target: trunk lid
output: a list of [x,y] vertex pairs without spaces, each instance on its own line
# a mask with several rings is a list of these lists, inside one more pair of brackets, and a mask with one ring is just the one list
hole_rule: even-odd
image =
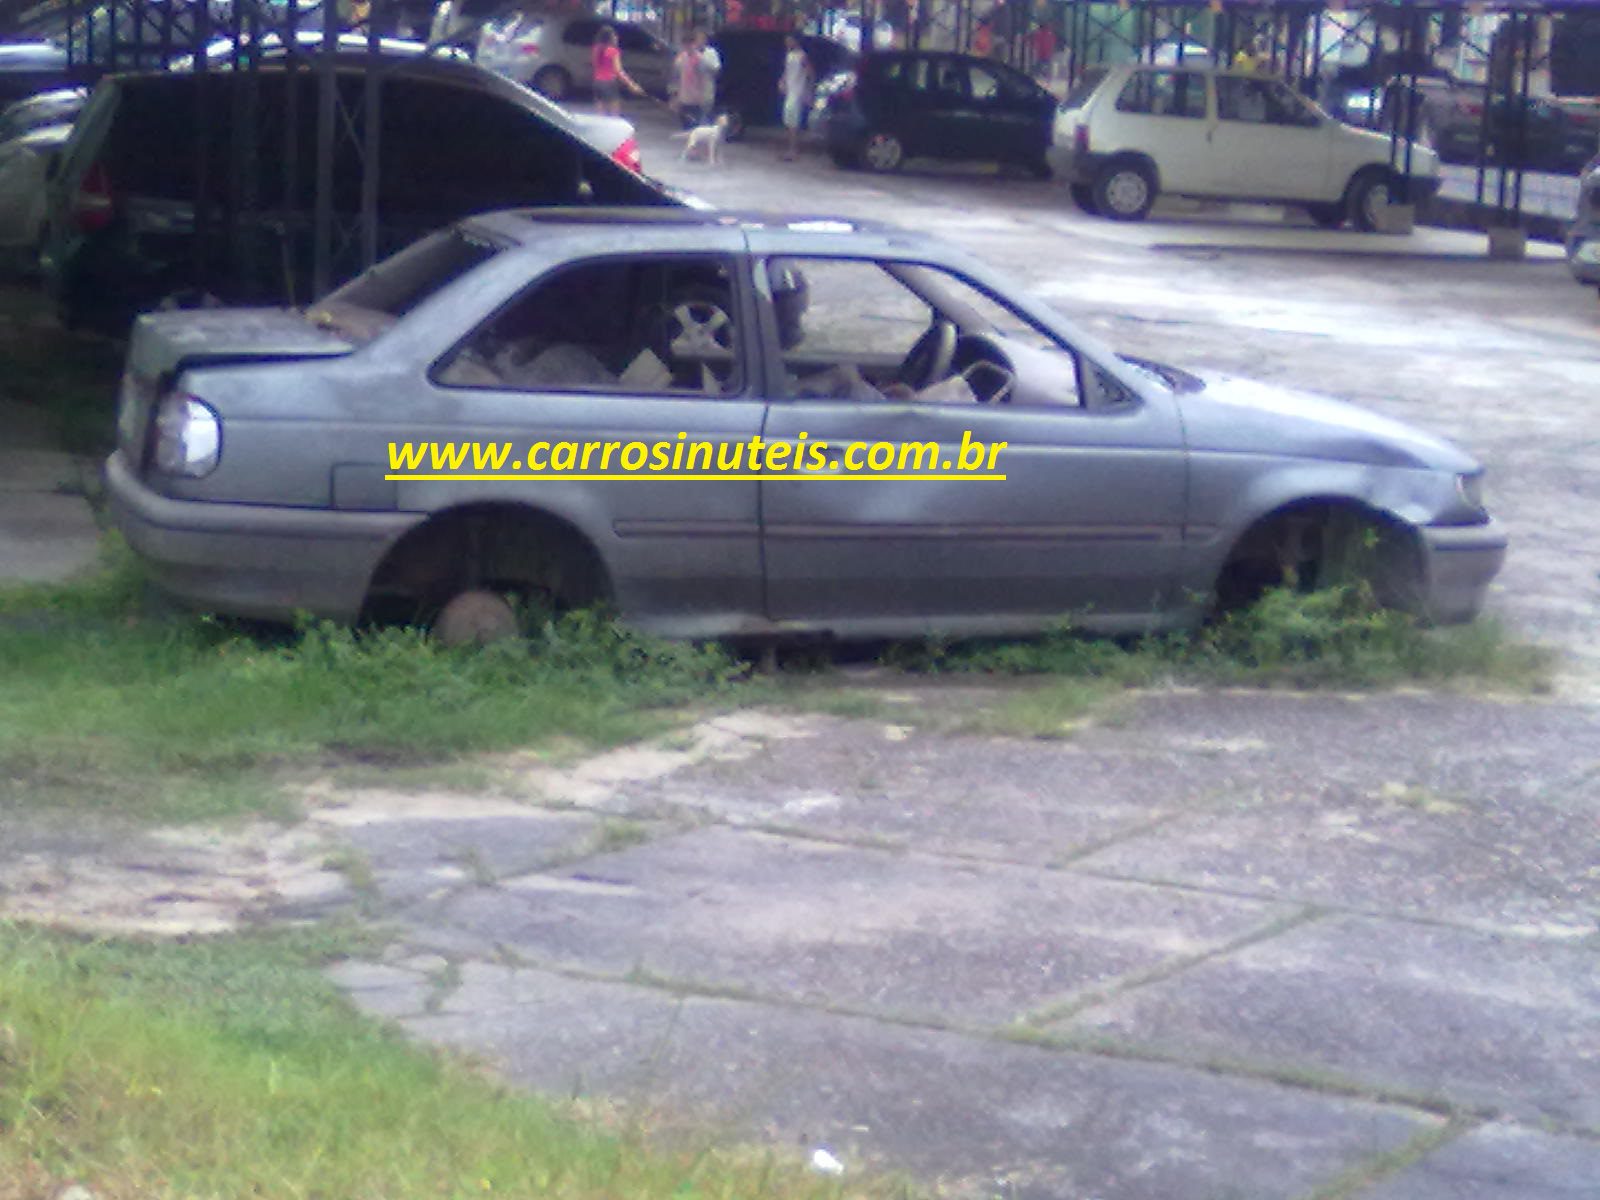
[[152,414],[161,397],[169,390],[183,369],[202,363],[271,362],[342,356],[353,351],[354,344],[332,331],[316,326],[294,309],[257,309],[187,310],[146,314],[135,322],[119,390],[118,444],[131,467],[141,472],[145,463]]

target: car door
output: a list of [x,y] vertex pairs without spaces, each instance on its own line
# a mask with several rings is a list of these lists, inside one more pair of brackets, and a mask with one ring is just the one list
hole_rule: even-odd
[[1161,190],[1182,194],[1204,193],[1209,187],[1212,173],[1208,117],[1207,74],[1196,71],[1172,70],[1142,70],[1131,73],[1116,96],[1112,121],[1114,148],[1143,151],[1157,164]]
[[625,70],[645,90],[656,95],[666,94],[673,56],[670,48],[637,27],[619,22],[615,27],[618,35],[619,47]]
[[[1004,308],[1018,346],[1031,341],[1030,363],[1058,379],[1049,403],[984,404],[888,399],[876,393],[937,313],[905,280],[934,278],[954,294],[971,287],[945,272],[913,270],[868,258],[814,257],[778,234],[750,236],[757,253],[757,290],[765,304],[770,406],[763,434],[766,445],[800,446],[823,477],[801,478],[792,470],[765,470],[761,486],[767,612],[774,620],[867,633],[919,627],[1021,628],[1059,614],[1088,611],[1127,627],[1172,603],[1181,545],[1185,467],[1180,428],[1173,407],[1134,399],[1098,410],[1084,406],[1080,378],[1094,366],[1044,329]],[[781,335],[783,297],[797,279],[805,280],[808,300],[799,331]],[[849,367],[830,383],[814,384],[829,363]],[[856,477],[853,466],[881,467]]]
[[1279,79],[1220,73],[1215,77],[1216,107],[1210,133],[1210,189],[1214,194],[1259,199],[1326,201],[1334,192],[1331,136],[1337,126],[1317,113]]
[[399,507],[428,510],[494,502],[529,506],[567,521],[593,542],[608,570],[615,600],[623,614],[645,614],[653,627],[680,634],[728,628],[760,618],[762,589],[756,482],[744,457],[761,427],[765,406],[744,332],[753,324],[738,233],[712,229],[690,254],[663,248],[672,238],[633,238],[630,249],[611,251],[600,232],[590,244],[592,252],[553,264],[504,301],[485,297],[491,314],[468,329],[430,368],[427,418],[411,413],[395,436],[406,441],[464,441],[512,448],[499,469],[527,479],[404,482]]
[[969,76],[970,115],[964,126],[964,157],[1031,163],[1041,161],[1049,141],[1055,105],[1052,98],[1025,76],[997,64],[970,63],[965,65]]

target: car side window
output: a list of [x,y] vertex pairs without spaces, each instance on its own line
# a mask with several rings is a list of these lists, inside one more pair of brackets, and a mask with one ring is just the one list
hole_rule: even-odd
[[653,40],[643,31],[627,25],[617,25],[620,51],[631,53],[655,53],[657,48]]
[[1220,76],[1216,78],[1219,118],[1223,120],[1294,127],[1311,127],[1319,123],[1315,113],[1301,102],[1298,96],[1283,84],[1273,80]]
[[1205,77],[1189,72],[1137,72],[1128,79],[1117,99],[1117,111],[1149,115],[1200,119],[1206,117]]
[[734,263],[714,257],[610,256],[566,266],[541,279],[468,336],[434,371],[434,379],[444,386],[539,392],[602,392],[636,394],[719,396],[735,394],[744,387]]
[[563,41],[570,45],[591,45],[598,34],[599,23],[591,20],[578,20],[570,23],[564,32]]

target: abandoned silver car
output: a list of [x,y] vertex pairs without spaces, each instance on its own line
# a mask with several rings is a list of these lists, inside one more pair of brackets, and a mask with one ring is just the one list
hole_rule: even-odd
[[428,237],[307,309],[170,311],[140,318],[128,354],[109,487],[118,524],[163,587],[194,606],[244,617],[430,620],[523,597],[574,605],[603,601],[636,626],[673,636],[1002,634],[1036,631],[1068,617],[1086,629],[1123,633],[1179,627],[1288,579],[1311,587],[1358,558],[1383,600],[1443,622],[1472,618],[1502,562],[1507,540],[1482,507],[1480,465],[1446,442],[1344,403],[1122,358],[972,258],[921,236],[858,222],[672,210],[540,210],[479,216]]

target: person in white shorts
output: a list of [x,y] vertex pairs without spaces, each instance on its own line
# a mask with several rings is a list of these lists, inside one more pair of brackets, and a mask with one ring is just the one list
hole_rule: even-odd
[[811,92],[813,77],[813,68],[797,37],[791,34],[785,38],[786,52],[782,73],[779,80],[779,91],[783,98],[782,120],[786,133],[786,149],[782,156],[786,160],[794,160],[798,153],[800,132],[804,119],[804,109]]

